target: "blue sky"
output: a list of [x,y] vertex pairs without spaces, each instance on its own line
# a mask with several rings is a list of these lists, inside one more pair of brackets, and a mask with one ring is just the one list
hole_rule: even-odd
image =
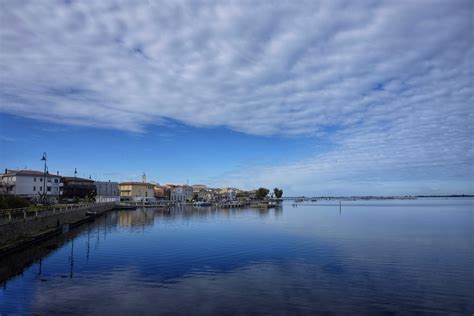
[[215,177],[228,171],[252,165],[263,165],[288,162],[294,159],[300,159],[311,153],[312,139],[306,138],[291,139],[287,138],[261,137],[247,135],[222,128],[199,128],[191,127],[174,122],[163,126],[149,128],[145,133],[126,132],[118,130],[62,125],[49,122],[44,122],[1,113],[0,118],[2,125],[2,154],[0,161],[1,168],[42,169],[41,157],[44,150],[48,153],[50,172],[60,171],[61,174],[71,175],[76,167],[79,176],[96,178],[102,180],[140,180],[144,171],[148,179],[163,183],[208,183],[215,181]]
[[82,176],[115,180],[139,180],[144,171],[150,181],[181,183],[205,183],[215,186],[234,186],[248,188],[281,186],[288,194],[443,194],[474,192],[474,134],[473,87],[474,33],[472,1],[363,1],[239,2],[151,1],[88,2],[60,1],[20,1],[0,0],[0,167],[39,169],[42,151],[48,152],[51,170],[70,175],[76,167]]

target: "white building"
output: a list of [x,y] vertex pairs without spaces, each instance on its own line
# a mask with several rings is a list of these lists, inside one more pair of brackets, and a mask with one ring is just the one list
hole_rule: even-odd
[[238,198],[236,198],[236,193],[237,195],[236,191],[232,190],[231,190],[227,192],[227,197],[229,201],[234,201]]
[[192,186],[184,185],[182,187],[185,194],[186,201],[192,201],[193,197],[193,188]]
[[116,202],[120,201],[120,194],[118,182],[104,181],[95,181],[94,183],[96,187],[96,202]]
[[182,203],[186,202],[186,193],[184,188],[180,186],[177,186],[171,190],[170,199],[170,200],[174,202],[178,202]]
[[6,193],[28,198],[36,200],[40,200],[44,193],[45,193],[50,202],[58,201],[62,184],[60,181],[61,176],[47,173],[45,177],[44,172],[27,170],[5,170],[6,172],[1,176],[1,180],[5,189]]

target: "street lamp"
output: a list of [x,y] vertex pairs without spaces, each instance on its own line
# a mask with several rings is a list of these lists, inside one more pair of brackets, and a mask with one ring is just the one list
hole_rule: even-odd
[[76,180],[77,172],[77,168],[75,168],[74,173],[73,191],[73,197],[75,203],[76,200],[75,192],[76,186]]
[[43,154],[43,158],[42,156],[41,161],[44,161],[44,169],[43,186],[43,204],[46,204],[46,183],[47,163],[47,154],[45,151]]

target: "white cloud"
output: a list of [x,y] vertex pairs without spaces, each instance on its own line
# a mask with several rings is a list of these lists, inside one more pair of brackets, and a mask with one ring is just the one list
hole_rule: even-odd
[[472,1],[360,2],[329,1],[325,2],[254,2],[248,1],[207,3],[166,1],[154,2],[125,1],[119,2],[22,2],[3,0],[0,15],[0,111],[39,119],[71,124],[144,131],[152,124],[162,124],[170,119],[194,126],[222,126],[249,134],[264,135],[328,137],[335,145],[331,152],[275,168],[282,172],[259,168],[264,179],[281,174],[303,178],[341,170],[341,176],[374,169],[381,174],[387,171],[409,170],[430,166],[452,177],[464,169],[472,180],[473,142],[473,36]]

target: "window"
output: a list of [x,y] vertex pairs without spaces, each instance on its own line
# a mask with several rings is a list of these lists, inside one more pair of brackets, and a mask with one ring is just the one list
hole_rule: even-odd
[[36,191],[36,186],[34,186],[33,189],[33,191]]
[[47,178],[49,179],[46,181],[51,182],[51,178]]
[[34,182],[36,182],[36,177],[34,177]]
[[58,183],[60,181],[58,179],[54,179],[54,183]]
[[51,187],[48,186],[47,189],[48,193],[49,192],[51,191]]
[[40,178],[40,182],[44,181],[43,180],[43,178]]
[[40,187],[40,191],[44,190],[43,189],[43,187]]

